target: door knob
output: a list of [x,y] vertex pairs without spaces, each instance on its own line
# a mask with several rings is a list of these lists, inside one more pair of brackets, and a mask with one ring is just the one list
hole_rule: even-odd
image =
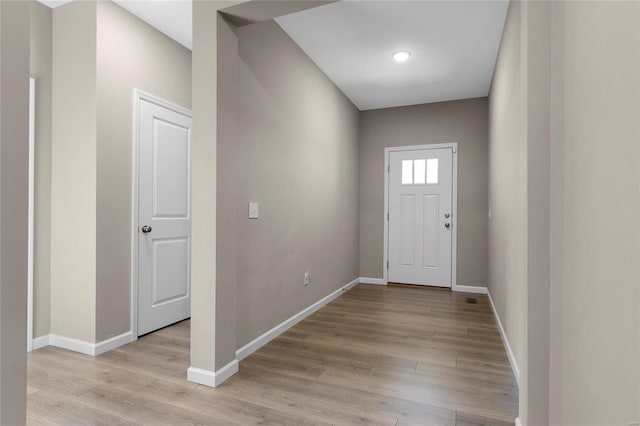
[[448,219],[450,217],[450,213],[446,213],[445,212],[444,217]]
[[445,228],[449,229],[450,227],[450,223],[446,223],[444,224]]
[[148,225],[144,225],[142,228],[142,232],[144,233],[148,233],[152,231],[152,227]]

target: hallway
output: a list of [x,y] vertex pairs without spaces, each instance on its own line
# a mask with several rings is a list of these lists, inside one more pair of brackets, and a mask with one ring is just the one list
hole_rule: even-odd
[[29,355],[28,401],[27,424],[152,424],[156,425],[205,424],[293,424],[468,425],[512,425],[518,409],[518,390],[486,296],[455,293],[446,290],[408,286],[378,286],[361,284],[300,323],[243,361],[239,373],[215,390],[185,380],[189,360],[189,321],[176,324],[95,358],[52,347],[36,350]]

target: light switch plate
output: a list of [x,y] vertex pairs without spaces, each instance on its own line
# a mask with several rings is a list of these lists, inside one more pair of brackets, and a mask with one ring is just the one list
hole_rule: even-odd
[[258,219],[259,217],[259,205],[258,203],[250,202],[248,208],[248,215],[249,219]]

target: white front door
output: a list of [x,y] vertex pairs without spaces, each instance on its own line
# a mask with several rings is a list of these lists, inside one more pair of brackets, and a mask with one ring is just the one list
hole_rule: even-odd
[[191,203],[191,163],[190,159],[192,118],[186,114],[140,99],[139,104],[139,164],[138,245],[138,335],[142,335],[190,317]]
[[392,151],[388,154],[390,167],[388,185],[389,219],[389,260],[388,281],[398,283],[451,287],[452,279],[452,230],[455,225],[452,208],[453,192],[453,148],[430,149]]

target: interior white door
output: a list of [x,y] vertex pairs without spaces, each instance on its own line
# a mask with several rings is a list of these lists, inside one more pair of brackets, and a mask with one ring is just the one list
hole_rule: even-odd
[[390,167],[388,185],[389,219],[389,263],[388,278],[389,282],[447,287],[451,287],[452,277],[452,230],[455,225],[452,208],[453,191],[453,148],[437,148],[406,151],[390,151],[389,156]]
[[191,203],[191,163],[190,158],[192,117],[145,100],[139,100],[139,154],[138,255],[138,335],[142,335],[190,317]]

